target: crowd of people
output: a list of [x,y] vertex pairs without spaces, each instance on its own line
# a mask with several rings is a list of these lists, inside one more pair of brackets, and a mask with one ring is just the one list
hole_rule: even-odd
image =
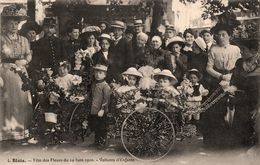
[[[231,44],[233,28],[225,23],[218,23],[212,28],[203,30],[199,32],[189,28],[184,31],[183,35],[176,30],[173,25],[166,25],[165,33],[159,33],[152,36],[144,32],[142,20],[135,20],[132,31],[126,30],[126,23],[119,20],[115,20],[109,24],[103,21],[99,23],[99,28],[92,26],[83,28],[76,24],[67,26],[67,36],[62,38],[56,35],[56,20],[52,18],[45,18],[41,27],[35,21],[27,21],[19,31],[18,26],[21,21],[27,19],[25,12],[13,5],[4,8],[1,15],[3,31],[1,36],[0,85],[1,96],[0,105],[0,140],[22,139],[27,136],[34,112],[35,101],[30,92],[22,90],[22,81],[20,76],[10,68],[18,68],[29,75],[36,87],[42,86],[38,71],[48,67],[56,84],[64,90],[69,90],[75,77],[72,73],[79,71],[93,73],[93,78],[90,92],[91,102],[89,119],[91,130],[95,132],[95,143],[101,146],[105,145],[106,131],[106,117],[109,111],[114,111],[109,104],[111,95],[115,90],[119,93],[124,93],[130,90],[136,90],[140,88],[142,79],[148,74],[143,68],[149,66],[153,68],[152,78],[154,78],[154,86],[171,93],[171,106],[178,107],[177,97],[180,93],[177,88],[189,82],[192,90],[188,93],[187,106],[194,108],[198,107],[210,96],[222,91],[229,93],[217,101],[210,100],[211,107],[204,112],[198,112],[187,116],[188,120],[195,124],[202,135],[205,145],[215,146],[252,145],[258,132],[254,127],[256,122],[255,117],[259,108],[259,82],[258,77],[259,57],[255,51],[245,50],[241,51],[241,47]],[[41,33],[45,34],[40,39],[36,40],[36,35]],[[124,109],[119,104],[116,109]],[[79,54],[84,54],[83,58],[79,58]]]

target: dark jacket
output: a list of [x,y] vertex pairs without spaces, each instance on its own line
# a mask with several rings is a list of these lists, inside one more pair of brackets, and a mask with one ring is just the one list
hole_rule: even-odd
[[127,41],[124,37],[120,39],[116,45],[114,44],[111,45],[111,50],[113,54],[112,61],[113,61],[113,65],[111,65],[111,69],[113,74],[111,78],[117,81],[120,74],[133,65],[133,54],[132,43]]
[[93,115],[97,115],[100,110],[104,110],[106,115],[108,112],[108,108],[110,97],[111,91],[110,87],[107,83],[107,82],[103,80],[101,81],[97,81],[93,82],[92,86],[91,95],[92,100],[91,109],[91,114]]
[[82,48],[81,40],[78,39],[76,40],[67,39],[62,42],[64,42],[64,46],[67,54],[68,55],[68,59],[72,66],[73,69],[75,65],[75,52]]
[[165,60],[165,56],[169,55],[172,53],[168,51],[160,48],[156,50],[152,48],[150,48],[150,50],[145,52],[144,57],[143,65],[145,66],[146,65],[152,66],[153,68],[157,68],[164,69],[165,67],[165,63],[164,65]]
[[42,67],[47,68],[52,68],[55,74],[57,71],[59,64],[60,61],[67,60],[68,58],[64,45],[64,44],[61,39],[58,38],[54,36],[50,37],[45,36],[37,41],[37,53],[39,57],[39,61],[38,63],[41,69]]
[[96,64],[101,64],[107,66],[111,65],[112,63],[112,54],[110,50],[108,53],[108,55],[107,60],[105,57],[102,51],[101,50],[97,52],[98,53],[93,54],[92,59],[94,67]]
[[167,54],[165,57],[165,69],[168,69],[173,72],[174,76],[177,78],[180,83],[183,79],[184,74],[187,72],[187,63],[188,57],[184,54],[180,54],[178,58],[175,55],[175,60],[176,66],[175,70],[174,70],[172,61],[171,56],[174,56],[171,54]]

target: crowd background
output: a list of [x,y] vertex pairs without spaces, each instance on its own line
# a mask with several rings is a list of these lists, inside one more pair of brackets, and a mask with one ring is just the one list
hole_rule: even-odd
[[[257,131],[255,127],[257,112],[259,113],[259,70],[259,50],[257,46],[249,48],[243,45],[232,42],[233,32],[240,24],[232,14],[225,15],[212,29],[205,29],[199,32],[189,28],[182,32],[178,32],[172,24],[165,25],[166,30],[164,34],[158,30],[155,34],[147,34],[143,29],[143,21],[138,19],[134,21],[134,27],[127,27],[125,22],[116,19],[110,22],[100,21],[98,26],[81,26],[76,22],[66,26],[67,32],[66,36],[56,36],[56,20],[52,18],[45,18],[41,27],[35,21],[28,21],[18,30],[18,25],[20,21],[28,19],[25,9],[21,6],[13,5],[4,8],[2,13],[1,58],[0,82],[1,88],[0,112],[1,116],[1,140],[18,139],[24,139],[30,135],[29,130],[32,120],[35,116],[33,109],[37,105],[37,100],[32,92],[22,90],[23,82],[18,72],[28,73],[33,85],[38,88],[43,88],[43,78],[41,72],[45,69],[50,77],[53,77],[56,84],[65,90],[69,90],[69,86],[79,80],[71,75],[77,73],[86,81],[85,90],[92,90],[93,69],[97,69],[96,65],[102,65],[100,70],[106,71],[105,81],[109,84],[109,88],[115,89],[117,84],[124,85],[126,79],[121,75],[130,68],[138,69],[147,65],[161,70],[160,74],[176,79],[174,87],[180,86],[182,82],[188,79],[192,82],[194,80],[192,96],[202,96],[195,102],[203,102],[207,97],[201,86],[209,91],[209,97],[220,89],[229,93],[205,112],[201,113],[199,118],[193,116],[193,120],[203,136],[204,144],[212,146],[252,145],[256,143]],[[48,100],[48,104],[56,103],[55,94],[52,99]],[[42,37],[36,40],[36,34],[44,33]],[[94,90],[93,94],[102,93]],[[56,104],[50,106],[55,109]],[[98,98],[103,97],[101,94]]]

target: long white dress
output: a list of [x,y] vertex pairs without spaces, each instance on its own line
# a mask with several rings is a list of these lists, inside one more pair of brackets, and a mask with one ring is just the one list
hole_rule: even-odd
[[[16,140],[22,139],[28,136],[28,129],[30,124],[32,113],[31,97],[30,92],[26,91],[26,92],[21,89],[22,83],[20,76],[16,73],[10,70],[11,67],[17,66],[14,64],[15,60],[20,59],[18,60],[24,59],[30,54],[30,50],[29,43],[27,39],[23,37],[18,35],[15,39],[12,39],[8,36],[4,34],[1,38],[1,50],[2,50],[0,58],[0,75],[4,81],[4,85],[1,91],[0,95],[0,114],[1,118],[0,131],[0,141],[3,140],[13,139]],[[21,68],[23,72],[26,72],[26,67]]]

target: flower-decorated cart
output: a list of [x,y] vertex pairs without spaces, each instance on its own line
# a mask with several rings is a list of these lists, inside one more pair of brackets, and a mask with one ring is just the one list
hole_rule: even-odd
[[67,141],[74,143],[80,140],[84,140],[84,136],[88,129],[88,116],[90,108],[89,98],[88,98],[90,89],[89,89],[91,81],[89,76],[85,76],[85,74],[89,75],[91,74],[80,72],[75,72],[71,78],[72,85],[70,89],[66,91],[55,83],[55,77],[52,76],[53,71],[49,68],[44,68],[37,72],[40,78],[38,81],[37,88],[30,78],[18,68],[12,68],[13,71],[19,74],[23,82],[22,89],[25,90],[29,90],[34,98],[34,109],[32,121],[30,129],[30,134],[33,140],[28,141],[34,143],[40,141],[48,145],[61,143]]

